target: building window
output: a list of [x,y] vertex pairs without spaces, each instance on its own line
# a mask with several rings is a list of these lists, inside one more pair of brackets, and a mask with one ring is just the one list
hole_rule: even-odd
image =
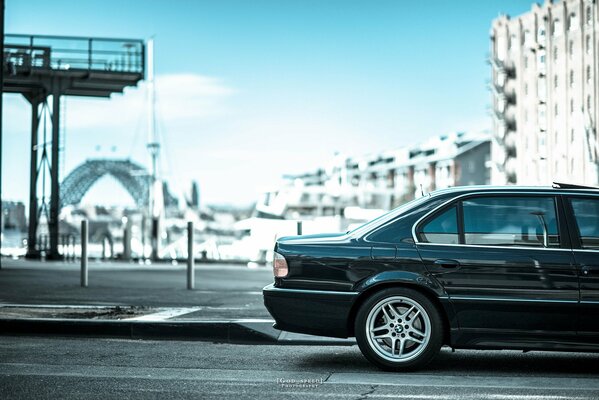
[[540,64],[544,66],[545,64],[545,54],[541,54],[539,58]]
[[578,17],[576,13],[571,13],[569,17],[569,25],[568,27],[570,31],[576,30],[578,27]]
[[591,39],[590,35],[586,35],[585,42],[585,48],[586,54],[590,54],[591,52]]
[[556,74],[554,77],[554,88],[557,88],[558,86],[558,77]]
[[570,113],[573,114],[574,112],[574,99],[570,99]]
[[574,50],[574,42],[571,40],[570,40],[568,45],[568,49],[569,57],[572,58]]
[[553,22],[553,28],[552,35],[555,37],[560,36],[562,33],[562,25],[560,20],[559,19],[555,19]]
[[572,70],[570,70],[569,75],[569,87],[572,88],[573,88],[574,84],[574,71]]
[[537,96],[542,100],[546,99],[547,93],[546,83],[545,79],[540,79],[538,80],[537,89]]
[[544,72],[545,71],[546,63],[546,57],[545,50],[540,50],[538,53],[538,69],[540,72]]
[[591,82],[591,67],[592,66],[588,65],[586,67],[586,81],[589,85]]
[[508,42],[508,49],[512,49],[513,44],[516,43],[517,43],[517,38],[515,34],[511,34],[509,39]]
[[527,95],[528,95],[528,85],[526,82],[524,85],[524,94]]
[[501,61],[505,61],[506,51],[506,45],[505,40],[503,36],[499,36],[496,40],[496,47],[495,45],[496,56],[497,60]]
[[557,61],[558,59],[558,49],[556,45],[553,49],[553,57],[554,61]]
[[570,134],[570,141],[573,142],[574,142],[574,131],[575,133],[574,129],[571,129]]
[[592,23],[592,11],[591,6],[587,6],[586,9],[586,23],[587,25],[591,25]]
[[546,116],[546,108],[545,104],[540,104],[538,108],[538,116],[539,125],[544,124]]
[[532,47],[534,43],[533,41],[533,37],[530,31],[528,29],[524,31],[524,45],[528,47]]
[[537,33],[537,41],[541,44],[545,44],[546,35],[546,31],[544,26],[540,26]]
[[556,103],[554,106],[554,115],[557,116],[558,114],[558,106]]

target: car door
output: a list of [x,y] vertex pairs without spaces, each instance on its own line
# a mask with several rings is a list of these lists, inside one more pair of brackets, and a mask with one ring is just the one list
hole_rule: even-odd
[[565,335],[575,335],[578,297],[578,281],[567,231],[562,229],[564,216],[560,199],[552,195],[498,193],[469,195],[458,199],[432,215],[424,218],[415,228],[417,247],[427,268],[443,285],[454,307],[461,332],[527,334],[534,332],[539,335],[561,333]]
[[580,275],[580,314],[578,325],[579,336],[599,343],[599,197],[595,195],[567,196],[567,208],[571,227],[574,258]]

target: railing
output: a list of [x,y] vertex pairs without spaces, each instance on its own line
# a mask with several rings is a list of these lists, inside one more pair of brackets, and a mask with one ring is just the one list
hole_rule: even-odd
[[104,71],[127,73],[144,73],[144,44],[142,40],[102,38],[68,37],[56,36],[5,34],[4,61],[11,72],[30,71],[36,69]]

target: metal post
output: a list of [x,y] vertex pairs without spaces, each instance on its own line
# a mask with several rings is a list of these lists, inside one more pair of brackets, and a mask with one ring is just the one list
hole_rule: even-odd
[[297,235],[302,235],[303,229],[301,228],[303,228],[302,224],[303,225],[302,221],[297,221]]
[[59,189],[59,150],[60,104],[60,81],[56,80],[53,83],[52,131],[51,162],[51,186],[50,209],[50,216],[48,224],[49,226],[50,246],[48,258],[53,259],[57,259],[61,257],[58,251],[59,221],[60,196]]
[[88,287],[88,255],[87,251],[88,239],[88,221],[84,219],[81,223],[81,284],[82,287]]
[[131,258],[131,224],[128,218],[125,224],[123,235],[123,260],[125,260],[129,261]]
[[146,236],[146,218],[145,214],[142,215],[141,224],[141,239],[142,249],[140,257],[140,260],[145,262],[145,256]]
[[88,41],[88,71],[91,71],[92,67],[92,41],[91,37]]
[[[4,223],[2,217],[3,210],[2,209],[2,158],[3,147],[2,142],[2,118],[3,106],[2,99],[3,95],[4,73],[5,66],[4,59],[4,18],[5,2],[4,0],[0,0],[0,53],[2,56],[2,61],[0,67],[0,254],[2,247],[2,232]],[[0,269],[2,268],[0,264]]]
[[39,253],[36,248],[37,246],[38,207],[37,195],[38,161],[38,137],[39,115],[39,98],[37,94],[30,98],[31,106],[31,136],[30,159],[30,173],[29,208],[28,234],[26,258],[39,258]]
[[193,222],[189,220],[187,224],[188,248],[187,273],[187,289],[190,290],[194,289],[195,285],[194,266],[194,249],[193,247],[194,241]]

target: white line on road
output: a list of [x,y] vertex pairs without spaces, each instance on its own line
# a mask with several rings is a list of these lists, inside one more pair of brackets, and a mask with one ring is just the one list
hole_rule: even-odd
[[200,307],[189,307],[185,308],[173,308],[165,309],[161,311],[151,314],[131,318],[123,319],[129,321],[144,321],[148,322],[162,321],[172,318],[191,313],[197,311],[201,309]]

